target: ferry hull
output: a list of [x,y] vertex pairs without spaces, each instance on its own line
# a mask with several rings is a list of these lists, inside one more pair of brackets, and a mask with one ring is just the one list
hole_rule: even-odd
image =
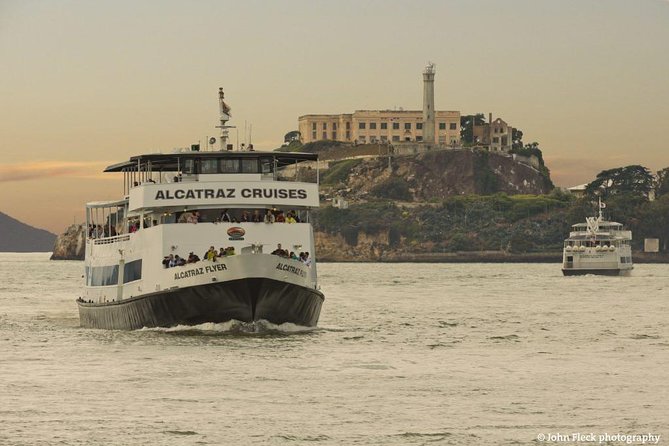
[[81,326],[87,328],[115,329],[130,330],[146,327],[167,327],[179,325],[194,325],[211,322],[216,323],[225,322],[233,319],[245,322],[264,320],[277,324],[288,322],[304,326],[313,326],[317,324],[324,299],[323,294],[316,290],[290,283],[267,278],[246,278],[161,291],[143,295],[117,302],[105,303],[78,303]]
[[627,276],[631,274],[631,268],[625,269],[564,269],[563,267],[562,271],[564,276],[591,275],[621,276]]

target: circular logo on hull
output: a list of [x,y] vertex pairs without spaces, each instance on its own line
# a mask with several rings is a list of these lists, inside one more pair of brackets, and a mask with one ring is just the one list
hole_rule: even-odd
[[243,228],[239,227],[232,227],[227,230],[227,233],[230,238],[230,240],[242,240],[244,235],[245,235],[245,231]]

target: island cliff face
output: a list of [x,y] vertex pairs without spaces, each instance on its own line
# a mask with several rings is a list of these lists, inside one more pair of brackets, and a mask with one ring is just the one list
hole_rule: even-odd
[[83,260],[85,252],[85,230],[84,225],[78,224],[74,224],[67,228],[65,232],[57,236],[50,260]]
[[[511,156],[474,150],[465,149],[461,150],[443,150],[423,153],[411,156],[396,156],[389,162],[387,157],[342,161],[349,164],[348,172],[343,172],[345,166],[331,165],[331,169],[339,169],[338,175],[339,185],[351,190],[354,197],[359,197],[369,194],[385,198],[400,198],[389,196],[383,196],[381,189],[393,182],[396,189],[399,184],[405,184],[409,192],[402,201],[424,202],[434,200],[440,200],[451,195],[504,193],[509,194],[545,194],[554,188],[551,181],[539,166],[530,162],[519,162]],[[324,190],[329,187],[326,180]],[[336,185],[332,184],[334,190],[338,189]]]

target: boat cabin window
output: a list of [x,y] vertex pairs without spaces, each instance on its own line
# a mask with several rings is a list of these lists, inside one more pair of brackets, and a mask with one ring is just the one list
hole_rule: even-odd
[[237,173],[239,170],[240,159],[222,159],[221,162],[221,173]]
[[195,174],[196,172],[196,165],[195,160],[191,159],[186,159],[184,162],[183,173],[188,174]]
[[258,160],[256,159],[242,159],[241,161],[242,163],[242,167],[241,172],[244,173],[257,173],[258,171]]
[[201,168],[200,173],[205,174],[213,174],[218,173],[218,164],[219,160],[215,159],[207,160],[209,159],[205,160],[201,160]]

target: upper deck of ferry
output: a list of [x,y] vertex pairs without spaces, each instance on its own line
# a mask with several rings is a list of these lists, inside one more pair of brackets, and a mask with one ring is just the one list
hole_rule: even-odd
[[318,155],[311,153],[286,152],[236,151],[213,151],[203,152],[190,150],[167,154],[156,153],[133,156],[127,161],[115,164],[106,168],[104,172],[119,172],[124,174],[124,195],[134,187],[149,183],[156,184],[193,181],[210,182],[225,180],[238,181],[242,180],[318,182],[317,167],[314,175],[306,175],[302,172],[311,168],[301,169],[296,168],[301,163],[318,161]]

